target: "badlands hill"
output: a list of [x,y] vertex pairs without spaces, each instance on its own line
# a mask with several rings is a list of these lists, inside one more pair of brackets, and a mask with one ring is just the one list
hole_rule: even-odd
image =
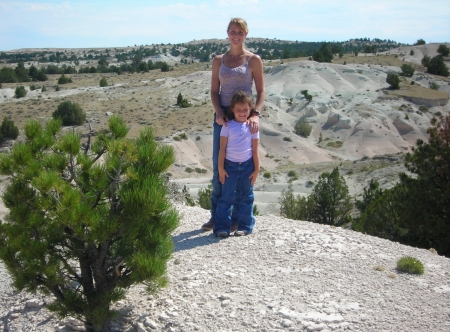
[[[261,213],[278,213],[277,201],[281,191],[287,188],[289,171],[295,171],[298,178],[292,182],[295,193],[308,194],[319,174],[340,165],[352,195],[358,195],[371,178],[379,179],[383,187],[391,187],[397,180],[397,173],[402,170],[402,156],[414,146],[417,139],[427,140],[426,131],[432,116],[449,113],[448,96],[450,92],[450,79],[425,73],[420,61],[424,55],[436,56],[438,43],[418,46],[404,46],[375,55],[370,54],[346,55],[341,59],[337,57],[330,63],[319,63],[305,59],[289,59],[281,61],[265,61],[266,106],[261,126],[261,153],[263,171],[256,185],[256,202]],[[151,125],[161,141],[174,145],[177,151],[177,161],[171,170],[171,179],[187,187],[194,196],[200,188],[206,188],[211,177],[212,107],[209,99],[210,65],[206,63],[180,64],[180,58],[161,54],[144,60],[165,61],[174,64],[174,70],[166,73],[155,70],[146,73],[124,74],[79,74],[69,75],[74,82],[61,86],[61,92],[53,90],[60,75],[49,75],[49,81],[43,82],[48,91],[42,93],[39,88],[28,92],[25,98],[14,99],[14,90],[17,84],[3,84],[0,95],[2,113],[11,117],[21,129],[29,118],[37,118],[45,121],[62,101],[67,100],[79,103],[86,112],[94,130],[98,131],[105,127],[109,114],[121,114],[130,126],[130,137],[136,136],[142,126]],[[389,90],[386,77],[389,72],[399,72],[401,64],[410,63],[417,69],[413,78],[402,78],[401,89],[396,91]],[[294,134],[295,122],[304,116],[314,129],[307,139]],[[176,106],[176,97],[181,92],[194,106],[183,109]],[[309,104],[301,94],[304,89],[314,97]],[[102,76],[107,78],[109,86],[99,88],[99,81]],[[438,92],[429,88],[430,81],[439,84]],[[88,125],[75,129],[84,132],[88,131]],[[180,134],[186,134],[188,140],[180,139]],[[87,60],[79,65],[90,65]],[[39,64],[31,62],[26,66]]]

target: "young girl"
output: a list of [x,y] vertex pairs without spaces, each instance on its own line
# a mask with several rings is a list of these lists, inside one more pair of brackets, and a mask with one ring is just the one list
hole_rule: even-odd
[[214,230],[214,234],[219,237],[224,238],[229,236],[231,231],[231,214],[233,205],[238,212],[237,219],[238,228],[234,235],[241,236],[252,233],[255,221],[253,214],[253,204],[254,200],[253,187],[260,170],[260,163],[258,151],[259,137],[259,132],[252,135],[247,120],[251,115],[253,104],[251,97],[243,92],[237,91],[231,99],[230,110],[234,116],[234,120],[229,121],[226,126],[222,127],[220,135],[220,147],[218,159],[218,164],[219,180],[222,185],[222,193],[218,201],[215,218]]

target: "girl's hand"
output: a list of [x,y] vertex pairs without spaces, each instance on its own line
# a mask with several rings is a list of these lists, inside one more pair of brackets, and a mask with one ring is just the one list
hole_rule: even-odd
[[259,117],[258,115],[254,115],[247,120],[247,124],[248,124],[250,128],[250,132],[252,135],[257,133],[259,130]]
[[249,177],[251,180],[251,185],[253,186],[256,181],[256,179],[259,173],[260,172],[255,170]]
[[221,171],[219,169],[219,180],[222,185],[225,183],[225,178],[230,176],[228,174],[225,170]]

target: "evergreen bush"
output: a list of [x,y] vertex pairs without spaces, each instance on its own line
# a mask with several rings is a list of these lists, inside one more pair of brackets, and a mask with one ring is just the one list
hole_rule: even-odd
[[102,77],[100,80],[100,87],[104,87],[108,86],[108,85],[107,81],[105,77]]
[[173,251],[172,233],[177,226],[180,217],[169,201],[164,173],[175,160],[173,147],[156,144],[151,128],[144,129],[136,140],[125,139],[128,129],[121,118],[113,116],[109,120],[109,130],[100,133],[94,143],[85,150],[81,149],[80,135],[70,132],[60,136],[61,121],[51,119],[44,129],[36,120],[29,121],[25,127],[26,142],[14,145],[11,154],[0,154],[0,173],[10,176],[10,181],[3,193],[2,198],[9,211],[5,221],[0,224],[0,257],[12,275],[13,285],[18,291],[39,292],[54,296],[54,301],[45,306],[62,318],[72,316],[83,321],[87,332],[110,331],[110,320],[118,315],[111,308],[111,304],[124,298],[126,289],[135,284],[143,283],[151,290],[156,290],[167,283],[165,266]]
[[17,126],[15,126],[14,122],[10,119],[5,116],[3,119],[0,129],[1,135],[3,137],[7,137],[12,139],[16,139],[17,138],[19,134],[19,130]]
[[425,272],[423,264],[421,261],[413,257],[409,256],[402,256],[397,262],[397,270],[399,271],[408,273],[413,274],[417,274],[421,275]]
[[15,93],[15,98],[21,98],[26,96],[27,92],[23,86],[18,86],[17,88],[16,86]]
[[399,76],[395,73],[389,73],[387,76],[386,81],[391,87],[393,89],[400,89],[400,80]]
[[301,117],[297,122],[294,127],[295,133],[298,135],[300,135],[306,138],[310,135],[312,130],[312,126],[307,122],[306,117]]
[[54,119],[61,119],[63,126],[67,126],[80,125],[84,124],[86,120],[86,115],[79,104],[68,101],[65,101],[58,105],[58,109],[54,111],[52,115]]

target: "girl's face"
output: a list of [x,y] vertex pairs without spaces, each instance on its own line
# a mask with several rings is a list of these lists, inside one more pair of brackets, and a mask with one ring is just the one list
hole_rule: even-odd
[[244,30],[243,30],[237,25],[233,23],[233,25],[232,23],[227,31],[229,41],[233,44],[242,44],[244,41],[247,34]]
[[233,115],[234,113],[235,121],[238,122],[242,123],[246,122],[248,117],[249,117],[251,109],[249,104],[245,103],[236,103],[232,109]]

